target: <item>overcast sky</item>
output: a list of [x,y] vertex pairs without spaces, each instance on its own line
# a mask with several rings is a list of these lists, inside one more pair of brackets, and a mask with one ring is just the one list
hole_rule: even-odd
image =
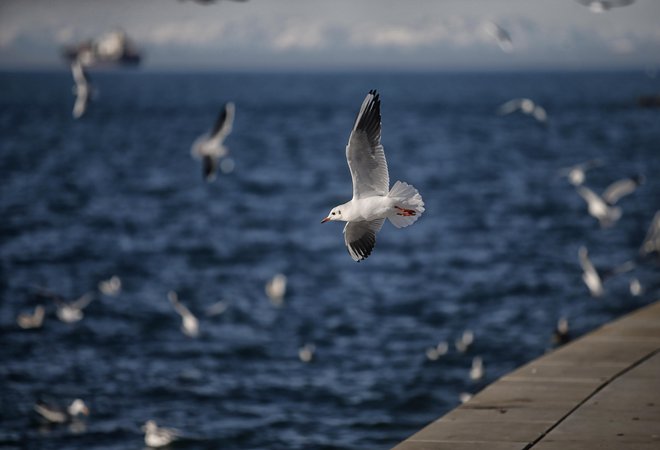
[[[59,52],[62,45],[93,37],[118,27],[124,29],[145,54],[144,68],[189,70],[202,69],[251,70],[310,69],[400,69],[405,70],[538,69],[647,68],[660,67],[660,0],[637,0],[633,5],[597,15],[573,0],[252,0],[244,2],[221,0],[208,6],[191,1],[162,0],[0,0],[0,68],[64,67]],[[506,54],[483,28],[488,21],[494,21],[510,32],[515,51]]]

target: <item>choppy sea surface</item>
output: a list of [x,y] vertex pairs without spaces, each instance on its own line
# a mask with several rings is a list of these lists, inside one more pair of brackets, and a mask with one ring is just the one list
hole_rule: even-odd
[[[183,74],[136,72],[91,72],[97,95],[83,119],[72,120],[71,75],[65,72],[0,74],[0,270],[0,446],[8,448],[69,449],[123,449],[144,447],[141,425],[150,418],[185,435],[172,449],[387,449],[457,405],[462,392],[472,393],[552,347],[551,336],[558,318],[567,317],[574,337],[659,298],[660,268],[652,261],[638,259],[638,250],[655,211],[660,209],[660,110],[637,107],[638,95],[660,93],[660,80],[641,73],[413,74]],[[403,179],[419,189],[428,209],[414,226],[399,230],[386,223],[371,257],[355,264],[345,249],[339,223],[319,224],[330,208],[351,198],[351,184],[344,149],[357,110],[369,89],[378,89],[382,99],[383,140],[392,182]],[[642,173],[647,181],[634,193],[620,201],[624,216],[612,227],[602,230],[572,186],[558,174],[561,168],[596,157],[605,164],[587,173],[586,185],[598,192],[619,178]],[[224,101],[236,102],[235,128],[226,141],[236,168],[210,183],[203,182],[200,164],[189,156],[192,141],[212,125]],[[43,426],[32,407],[38,400],[64,405],[79,396],[92,410],[83,427]],[[584,244],[597,268],[605,270],[634,259],[637,268],[607,280],[603,298],[591,298],[582,280],[577,253]],[[78,323],[62,323],[55,315],[55,301],[41,294],[46,290],[71,300],[91,291],[96,296]],[[497,116],[496,107],[513,97],[529,97],[547,109],[547,127],[524,115]],[[180,332],[180,319],[166,297],[172,289],[200,320],[200,337],[191,339]],[[274,306],[264,292],[264,284],[278,272],[289,277],[283,306]],[[42,329],[20,330],[15,317],[41,304],[47,308]],[[122,292],[112,298],[97,291],[97,283],[114,275],[122,280]],[[474,344],[463,354],[452,343],[467,329],[474,331]],[[471,382],[468,373],[474,356],[484,359],[485,377]],[[442,341],[449,342],[449,353],[431,362],[424,352]],[[316,350],[310,363],[299,360],[298,349],[309,342]],[[221,315],[205,317],[205,309],[222,299],[228,307]],[[641,295],[633,296],[628,286],[634,278],[643,286]]]

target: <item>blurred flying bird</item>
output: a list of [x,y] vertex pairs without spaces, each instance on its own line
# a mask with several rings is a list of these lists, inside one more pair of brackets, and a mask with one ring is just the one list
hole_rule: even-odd
[[613,206],[623,197],[633,193],[645,180],[644,176],[640,175],[637,175],[619,180],[609,185],[602,194],[602,198],[608,205]]
[[473,395],[471,393],[463,392],[459,394],[459,399],[462,404],[467,402],[472,399]]
[[346,147],[346,155],[353,182],[353,197],[351,201],[335,207],[321,223],[329,221],[343,221],[347,223],[344,229],[345,244],[352,259],[357,262],[366,259],[371,253],[376,243],[376,235],[381,228],[386,218],[397,228],[406,227],[413,224],[425,210],[423,199],[414,187],[398,180],[389,190],[389,174],[383,147],[381,143],[381,126],[380,97],[374,89],[365,98],[356,119]]
[[570,184],[577,187],[583,184],[586,178],[586,172],[593,168],[598,167],[603,165],[602,161],[598,159],[594,159],[585,162],[561,169],[559,174],[568,178]]
[[283,303],[284,297],[286,293],[287,281],[287,277],[283,274],[276,274],[272,279],[268,281],[265,287],[265,291],[271,302],[275,306],[281,306]]
[[651,254],[656,253],[657,256],[660,256],[660,211],[657,211],[654,216],[639,251],[641,256],[644,257]]
[[472,365],[470,371],[470,379],[473,381],[477,381],[481,379],[484,375],[485,369],[484,371],[483,361],[481,357],[477,356],[472,359]]
[[41,327],[44,319],[45,313],[45,309],[42,305],[38,305],[35,309],[33,314],[26,313],[22,313],[18,315],[17,319],[17,323],[21,329],[33,329]]
[[589,8],[591,12],[596,13],[602,13],[608,11],[612,8],[617,7],[622,7],[630,5],[634,3],[634,0],[575,0],[579,3]]
[[587,204],[589,214],[598,220],[602,228],[610,227],[619,220],[622,214],[621,208],[617,206],[610,206],[603,198],[599,196],[587,187],[582,185],[577,187],[578,194],[584,199]]
[[196,139],[192,146],[191,151],[192,156],[202,160],[203,175],[205,180],[212,181],[215,177],[217,171],[219,159],[227,155],[228,150],[223,143],[232,130],[235,112],[235,104],[228,101],[220,112],[214,126],[211,131],[202,135]]
[[192,314],[188,308],[179,301],[177,293],[173,291],[168,291],[168,298],[182,319],[181,331],[188,337],[195,338],[199,336],[199,323],[197,318]]
[[513,43],[511,38],[509,32],[497,24],[493,22],[488,22],[484,25],[484,29],[488,35],[495,39],[502,51],[509,53],[513,50]]
[[497,112],[500,115],[507,115],[520,110],[523,114],[531,116],[544,125],[547,121],[547,113],[545,109],[539,105],[538,105],[532,100],[528,98],[515,98],[508,101],[499,106]]
[[581,246],[578,252],[579,260],[583,271],[582,278],[592,297],[602,297],[604,290],[601,278],[599,274],[590,260],[588,254],[587,247]]
[[72,113],[74,118],[79,118],[86,112],[87,104],[91,96],[91,86],[88,80],[88,76],[84,70],[79,59],[77,59],[72,62],[71,67],[73,78],[75,82],[75,86],[73,88],[73,92],[76,97],[76,99]]
[[105,295],[110,296],[114,296],[118,295],[121,291],[122,284],[121,283],[121,279],[117,276],[113,276],[107,280],[103,280],[98,283],[98,287],[99,291]]
[[168,445],[180,437],[180,432],[176,429],[160,427],[157,424],[154,420],[149,420],[143,425],[142,429],[145,433],[144,441],[147,446],[154,448],[163,447]]
[[48,422],[54,424],[61,424],[69,422],[73,420],[82,414],[89,415],[89,410],[83,400],[80,399],[76,399],[65,409],[55,405],[49,405],[41,402],[34,405],[34,410],[43,418]]
[[636,278],[634,278],[630,280],[629,286],[629,290],[632,296],[639,296],[643,294],[644,292],[643,286],[642,286],[640,281]]
[[58,297],[55,298],[56,306],[57,307],[56,312],[57,317],[62,321],[66,323],[72,323],[80,321],[84,316],[83,310],[89,305],[94,298],[94,295],[89,291],[73,302],[64,302]]
[[567,318],[561,317],[558,321],[556,325],[555,331],[553,332],[552,341],[555,346],[560,346],[565,344],[570,341],[569,323]]
[[458,352],[464,353],[467,351],[474,341],[474,334],[471,330],[467,329],[463,333],[461,337],[455,340],[455,347]]
[[312,361],[316,348],[314,344],[307,343],[302,347],[298,350],[298,355],[300,360],[303,362],[307,363]]
[[426,351],[426,356],[428,360],[434,361],[438,359],[447,353],[449,348],[449,344],[445,341],[440,341],[437,345],[433,347],[429,347]]

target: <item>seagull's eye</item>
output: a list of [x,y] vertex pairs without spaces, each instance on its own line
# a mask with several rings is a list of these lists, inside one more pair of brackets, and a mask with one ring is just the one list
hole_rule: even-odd
[[332,212],[331,215],[335,215],[335,212]]

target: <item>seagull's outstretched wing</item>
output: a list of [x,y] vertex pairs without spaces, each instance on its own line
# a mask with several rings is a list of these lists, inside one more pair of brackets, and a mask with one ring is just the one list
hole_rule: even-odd
[[94,298],[94,294],[90,292],[88,292],[75,301],[70,304],[74,307],[74,308],[82,310],[88,306]]
[[375,245],[377,232],[382,228],[385,218],[371,221],[348,222],[344,229],[344,236],[346,245],[349,253],[354,261],[359,261],[367,258],[371,253]]
[[353,182],[353,199],[387,195],[389,188],[389,174],[383,147],[380,142],[381,130],[380,98],[376,91],[372,89],[366,97],[358,114],[346,148],[346,155]]
[[504,103],[498,107],[497,114],[502,115],[507,115],[512,113],[516,111],[521,108],[522,103],[524,99],[520,98],[516,98],[508,101]]
[[603,199],[607,204],[612,205],[616,204],[621,198],[634,192],[641,182],[639,177],[631,177],[629,178],[621,179],[609,185],[602,194]]
[[232,130],[235,112],[235,105],[231,102],[227,102],[224,106],[219,115],[213,128],[210,133],[211,139],[221,142]]
[[592,296],[596,297],[600,297],[604,292],[601,279],[597,271],[588,257],[588,252],[585,246],[580,246],[578,254],[580,263],[583,271],[582,278],[584,282],[587,286]]
[[87,82],[87,77],[80,61],[76,59],[71,65],[72,74],[75,82],[77,86],[87,85],[88,81]]

